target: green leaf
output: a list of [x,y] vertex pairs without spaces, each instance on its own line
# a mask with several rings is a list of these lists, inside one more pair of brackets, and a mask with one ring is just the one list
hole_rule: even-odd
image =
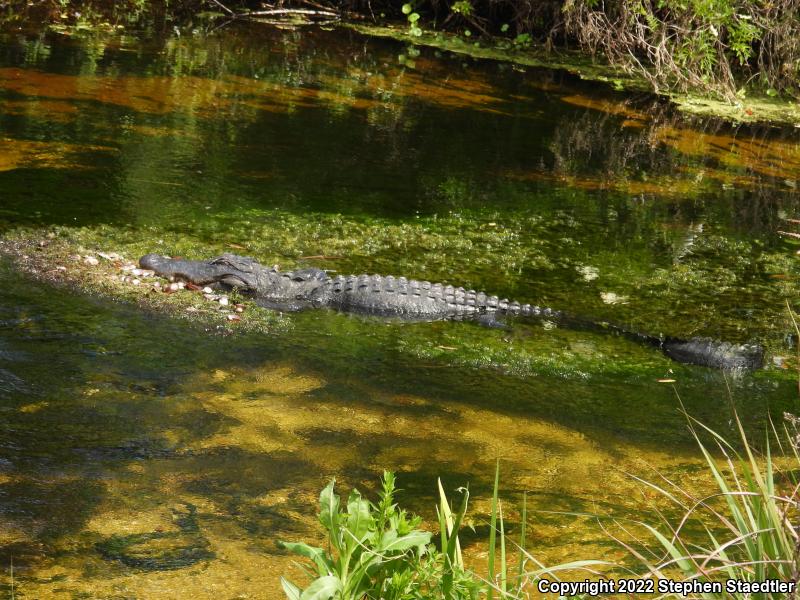
[[285,594],[286,594],[288,600],[301,600],[301,590],[296,586],[281,576],[281,584]]
[[507,32],[509,28],[509,24],[506,23],[501,26],[501,32],[503,33]]
[[340,518],[339,511],[340,501],[339,496],[334,493],[335,477],[322,491],[320,495],[320,508],[319,519],[323,526],[329,531],[332,543],[338,547],[340,538],[339,533],[339,522]]
[[389,539],[389,536],[386,536],[383,541],[384,544],[381,549],[382,552],[403,552],[409,549],[427,545],[431,540],[431,533],[419,530],[415,530],[399,538]]
[[369,502],[363,499],[357,490],[353,490],[349,496],[347,508],[348,513],[347,520],[347,527],[349,531],[356,540],[360,543],[366,537],[370,529],[374,524],[374,520],[371,514]]
[[329,575],[320,578],[311,583],[311,585],[303,591],[300,600],[329,600],[335,597],[336,594],[342,590],[342,586],[341,581],[335,576]]
[[419,20],[420,16],[418,13],[414,12],[415,13],[411,13],[408,17],[408,21],[412,23],[416,23]]
[[401,11],[402,9],[403,14],[408,15],[412,12],[413,8],[411,3],[407,3],[403,5]]
[[317,567],[318,571],[322,575],[329,573],[333,567],[332,563],[323,550],[319,548],[308,545],[304,543],[299,543],[279,541],[278,545],[294,553],[312,560]]

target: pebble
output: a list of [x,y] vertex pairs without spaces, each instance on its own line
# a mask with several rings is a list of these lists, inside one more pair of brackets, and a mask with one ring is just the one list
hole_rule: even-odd
[[226,306],[230,303],[229,302],[228,298],[223,296],[224,297],[220,297],[218,301],[221,306]]
[[204,293],[204,297],[205,299],[210,301],[214,301],[218,300],[219,297],[213,294],[209,293]]
[[122,258],[119,254],[115,253],[110,253],[98,252],[98,255],[102,258],[106,259],[107,260],[118,260]]
[[56,270],[61,271],[67,271],[67,268],[64,266],[58,265],[57,267],[56,265]]
[[88,255],[84,258],[84,263],[90,266],[96,266],[99,264],[99,260],[96,257]]
[[180,288],[178,283],[172,282],[174,283],[170,283],[167,287],[168,291],[173,292],[175,292],[182,288]]
[[207,286],[202,289],[203,294],[209,295],[212,294],[213,290],[209,287]]
[[134,285],[140,285],[141,283],[141,282],[138,278],[134,278],[131,283]]
[[81,256],[77,254],[74,254],[69,256],[70,260],[71,260],[76,262],[81,260]]
[[235,308],[235,312],[238,313],[242,313],[244,312],[244,308],[240,306],[236,306]]
[[162,288],[160,283],[159,282],[155,282],[152,287],[153,291],[162,291]]
[[237,314],[227,314],[226,316],[227,320],[232,321],[241,321],[241,317]]
[[182,290],[185,288],[185,283],[182,281],[180,281],[176,283],[177,287],[177,289]]

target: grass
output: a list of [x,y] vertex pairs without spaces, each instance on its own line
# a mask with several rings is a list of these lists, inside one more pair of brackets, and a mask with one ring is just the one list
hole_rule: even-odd
[[[560,575],[591,574],[591,579],[621,577],[651,582],[657,597],[682,597],[757,599],[796,598],[796,592],[777,587],[758,589],[764,581],[797,582],[800,575],[800,537],[796,524],[800,505],[800,485],[795,476],[800,463],[797,444],[799,419],[789,418],[781,430],[773,424],[760,454],[752,444],[738,415],[734,410],[732,423],[737,437],[736,444],[687,415],[688,424],[705,461],[706,473],[713,481],[717,490],[700,497],[684,486],[661,475],[659,483],[633,477],[663,501],[650,521],[614,519],[613,523],[625,538],[600,522],[607,534],[627,551],[628,559],[623,565],[595,559],[580,560],[548,567],[540,563],[526,547],[527,497],[523,496],[521,511],[522,524],[518,540],[512,540],[505,530],[503,506],[499,497],[500,465],[497,461],[489,518],[487,571],[483,575],[466,567],[458,535],[468,509],[469,490],[462,487],[459,508],[454,509],[439,481],[438,525],[440,545],[417,549],[417,561],[395,564],[411,570],[415,593],[396,598],[517,599],[532,597],[541,579],[560,583]],[[387,597],[366,593],[357,596],[337,595],[318,597],[352,599]],[[508,558],[509,545],[520,553],[515,570]],[[391,493],[395,492],[393,475],[385,473],[382,505],[385,501],[387,475],[391,477]],[[313,598],[308,588],[288,598]],[[778,447],[780,460],[773,456],[770,440]],[[701,583],[707,591],[686,593]],[[368,589],[382,589],[383,584],[374,580]],[[680,516],[677,520],[668,516],[675,508]],[[787,463],[789,467],[778,470],[776,462]],[[391,568],[380,576],[392,577]]]

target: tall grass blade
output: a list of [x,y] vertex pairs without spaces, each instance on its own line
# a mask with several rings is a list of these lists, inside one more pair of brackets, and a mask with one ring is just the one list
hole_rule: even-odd
[[487,600],[493,600],[493,586],[496,585],[495,570],[496,529],[497,523],[498,492],[499,484],[499,457],[496,462],[496,467],[491,508],[488,557],[488,577],[491,584],[488,589],[487,594]]
[[518,566],[517,580],[515,586],[518,591],[522,587],[524,566],[526,539],[527,515],[527,492],[523,492],[523,498],[521,520],[521,528],[519,548],[520,548],[520,554]]

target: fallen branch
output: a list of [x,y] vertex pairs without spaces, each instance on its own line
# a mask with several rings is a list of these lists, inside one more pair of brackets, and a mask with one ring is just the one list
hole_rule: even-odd
[[777,231],[778,234],[798,239],[800,239],[800,233],[789,232],[781,231]]
[[330,18],[339,18],[339,14],[331,11],[323,10],[301,9],[290,9],[274,9],[259,11],[255,11],[243,14],[242,17],[257,17],[266,16],[289,15],[318,16]]
[[235,13],[230,9],[217,0],[211,0],[211,1],[222,9],[228,14],[231,15],[235,15]]

